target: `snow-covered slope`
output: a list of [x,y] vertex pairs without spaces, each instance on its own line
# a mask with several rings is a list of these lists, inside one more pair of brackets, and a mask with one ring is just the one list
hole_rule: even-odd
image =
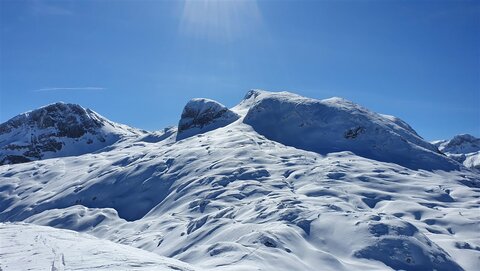
[[410,168],[437,169],[451,169],[458,168],[457,164],[439,154],[437,148],[424,140],[419,136],[409,126],[399,119],[377,114],[342,98],[334,98],[323,100],[310,99],[286,92],[280,93],[273,93],[258,91],[251,91],[244,102],[249,108],[244,122],[250,125],[259,133],[272,140],[301,149],[313,151],[323,154],[339,151],[351,151],[358,155],[376,160],[396,163]]
[[93,111],[89,109],[85,109],[78,105],[59,102],[28,112],[19,115],[0,125],[0,165],[5,164],[13,164],[55,157],[78,155],[95,151],[112,144],[122,138],[142,134],[144,132],[122,125],[111,122]]
[[[320,270],[438,270],[475,270],[480,264],[480,201],[480,175],[435,152],[436,148],[424,141],[405,123],[395,118],[373,113],[352,103],[337,99],[317,101],[290,94],[253,91],[248,93],[245,100],[231,110],[238,118],[199,132],[198,127],[190,126],[181,130],[196,129],[190,136],[179,139],[175,128],[139,137],[126,138],[103,151],[76,157],[63,157],[13,165],[0,166],[0,221],[19,221],[78,231],[180,260],[207,270]],[[405,153],[383,147],[373,156],[364,151],[376,140],[381,143],[398,142]],[[323,137],[322,146],[310,139],[315,134]],[[197,108],[208,108],[209,100],[200,100]],[[366,129],[361,132],[347,132],[359,124]],[[423,166],[416,167],[406,161],[409,156]],[[342,149],[326,149],[327,143],[338,144]],[[388,155],[404,154],[398,163]],[[266,129],[266,121],[276,124]],[[288,142],[288,135],[298,138]],[[326,135],[320,130],[332,130]]]
[[72,231],[56,229],[48,227],[25,224],[6,224],[0,223],[0,270],[50,270],[54,271],[75,270],[127,270],[131,271],[138,270],[166,270],[184,271],[197,270],[193,267],[182,262],[129,246],[117,244],[106,240],[102,240],[86,234],[82,234]]
[[468,134],[462,134],[456,136],[450,140],[442,140],[431,142],[441,151],[453,159],[459,162],[464,164],[467,168],[475,168],[480,170],[480,139]]

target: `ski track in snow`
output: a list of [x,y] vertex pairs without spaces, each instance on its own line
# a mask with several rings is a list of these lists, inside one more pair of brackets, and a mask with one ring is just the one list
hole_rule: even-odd
[[184,263],[143,250],[115,243],[72,231],[21,223],[17,224],[0,224],[0,270],[45,270],[54,271],[77,270],[177,270],[193,271],[197,269]]

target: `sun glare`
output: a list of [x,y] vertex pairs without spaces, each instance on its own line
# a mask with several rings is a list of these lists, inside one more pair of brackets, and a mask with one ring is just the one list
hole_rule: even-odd
[[184,4],[180,29],[182,33],[200,38],[219,41],[232,41],[249,34],[256,30],[261,24],[261,15],[256,1],[252,0],[186,0]]

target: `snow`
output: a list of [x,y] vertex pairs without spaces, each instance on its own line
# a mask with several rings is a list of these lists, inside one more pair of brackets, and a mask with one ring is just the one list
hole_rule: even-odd
[[[62,157],[12,165],[0,165],[0,221],[21,221],[33,224],[78,231],[105,240],[185,262],[196,268],[211,270],[319,270],[429,270],[476,270],[480,263],[480,175],[435,152],[436,147],[420,138],[411,127],[395,118],[386,117],[339,98],[318,101],[289,93],[275,93],[253,90],[235,107],[229,111],[200,99],[196,108],[216,108],[215,112],[233,112],[239,118],[217,123],[217,118],[210,118],[215,124],[215,129],[191,128],[196,132],[179,140],[176,128],[169,128],[164,131],[123,138],[101,151],[73,157]],[[384,148],[373,155],[363,151],[370,140],[380,142]],[[345,131],[360,124],[366,128],[353,139],[345,139]],[[397,155],[410,157],[422,166],[416,167],[404,159],[388,158]],[[28,255],[20,252],[11,256],[12,261]],[[340,149],[326,150],[327,146],[336,142]],[[17,236],[10,238],[16,242],[31,242]],[[309,137],[322,136],[319,146]],[[298,140],[288,141],[288,135]],[[309,129],[299,127],[303,122]],[[451,168],[444,165],[459,165]]]
[[171,259],[143,250],[115,243],[72,231],[28,224],[6,224],[0,223],[0,270],[49,270],[53,271],[74,270],[175,270],[193,271],[198,269],[185,263]]

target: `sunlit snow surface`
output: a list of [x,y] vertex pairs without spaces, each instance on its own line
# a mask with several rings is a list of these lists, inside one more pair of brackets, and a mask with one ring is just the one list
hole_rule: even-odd
[[[361,157],[349,151],[318,153],[287,146],[265,137],[243,119],[253,103],[247,100],[231,110],[241,117],[229,125],[177,141],[174,128],[148,137],[129,138],[113,145],[106,150],[77,157],[66,157],[0,167],[0,221],[20,221],[89,233],[97,237],[176,259],[208,270],[476,270],[480,264],[480,185],[478,173],[465,169],[453,161],[430,150],[431,146],[398,120],[385,117],[371,126],[379,125],[389,131],[399,130],[398,134],[405,133],[409,143],[403,148],[413,156],[424,155],[424,167],[431,161],[436,169],[425,170],[402,166]],[[459,166],[456,170],[437,169],[445,165]],[[19,236],[10,238],[11,242],[23,242]],[[293,122],[288,133],[299,124]],[[372,134],[366,131],[358,136]],[[382,115],[372,115],[374,120]],[[389,150],[381,149],[382,155]]]
[[72,231],[28,224],[0,224],[0,270],[49,270],[53,271],[76,270],[129,270],[133,271],[154,270],[197,270],[187,264],[146,251],[96,238],[90,235],[79,233]]

